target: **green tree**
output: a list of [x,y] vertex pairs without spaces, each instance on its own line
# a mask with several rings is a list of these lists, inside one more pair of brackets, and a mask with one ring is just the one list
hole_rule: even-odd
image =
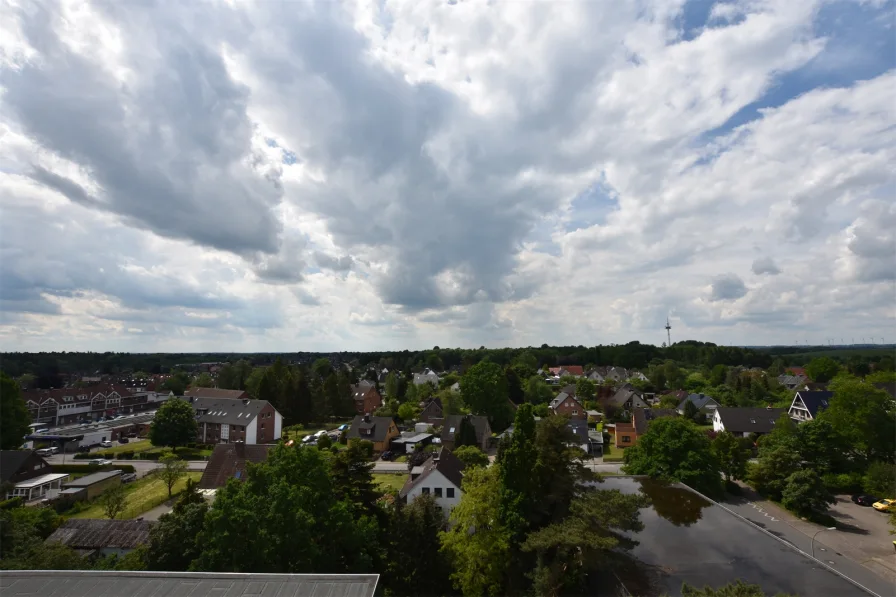
[[332,441],[328,435],[322,435],[317,441],[317,448],[320,450],[328,450],[332,445]]
[[161,516],[157,524],[150,531],[146,557],[148,570],[165,571],[187,571],[194,560],[198,558],[201,552],[201,546],[197,541],[198,534],[203,530],[208,506],[204,500],[198,503],[177,504],[172,512]]
[[820,357],[811,360],[806,367],[806,373],[813,381],[822,383],[827,382],[834,378],[840,370],[839,364],[829,357]]
[[837,378],[830,386],[834,393],[827,409],[821,412],[818,419],[828,422],[845,437],[853,452],[869,461],[879,460],[892,463],[896,452],[896,434],[892,433],[896,425],[896,415],[891,397],[884,391],[876,388],[870,384],[850,378],[846,379]]
[[874,462],[869,465],[863,479],[863,486],[866,491],[871,494],[883,497],[896,495],[896,465],[890,463],[878,462]]
[[445,595],[451,569],[448,560],[440,552],[439,532],[444,528],[444,514],[432,495],[420,495],[407,505],[397,499],[389,513],[386,537],[386,556],[380,579],[385,596],[403,596],[412,595],[424,597],[433,597]]
[[194,387],[210,388],[215,386],[215,383],[209,373],[204,372],[199,375],[195,377],[192,381],[191,385]]
[[688,420],[693,422],[697,422],[698,418],[703,419],[702,415],[696,405],[691,401],[689,400],[685,402],[683,413],[683,417]]
[[509,401],[506,377],[501,366],[490,362],[480,362],[469,369],[464,375],[461,382],[461,391],[464,403],[470,408],[473,414],[487,416],[494,430],[504,430],[512,420],[513,414]]
[[524,392],[524,396],[526,401],[532,404],[548,404],[553,397],[553,393],[548,385],[541,376],[534,375],[527,380]]
[[680,401],[675,394],[668,394],[660,397],[659,407],[666,409],[676,409]]
[[713,387],[723,385],[727,377],[728,371],[728,367],[722,364],[718,364],[712,368],[708,383]]
[[851,448],[848,439],[835,427],[827,420],[822,418],[804,422],[797,427],[797,449],[804,463],[820,475],[845,472],[852,466],[848,458]]
[[176,396],[182,396],[188,387],[190,380],[188,375],[182,371],[172,373],[161,385],[160,389],[166,392],[172,393]]
[[721,471],[729,482],[733,479],[743,479],[746,475],[747,464],[751,455],[748,439],[735,437],[731,432],[723,431],[713,440],[711,446]]
[[629,474],[644,475],[663,480],[678,481],[711,497],[719,496],[722,490],[719,465],[712,451],[709,438],[690,422],[682,418],[662,417],[652,421],[646,433],[638,439],[638,443],[625,451],[625,471]]
[[159,459],[160,467],[156,469],[155,473],[162,481],[165,485],[168,491],[168,498],[171,499],[173,488],[177,482],[186,475],[187,467],[187,462],[183,460],[171,453],[166,453]]
[[458,430],[455,434],[455,440],[454,445],[455,449],[465,446],[475,446],[479,445],[477,440],[475,428],[473,424],[470,416],[463,416],[460,421]]
[[476,446],[470,445],[466,445],[455,449],[453,453],[461,462],[463,462],[466,468],[470,468],[478,466],[484,467],[489,465],[489,457]]
[[182,446],[195,441],[197,436],[197,426],[194,411],[190,403],[185,400],[175,398],[166,400],[157,411],[150,428],[149,439],[154,446],[168,446],[173,447]]
[[[691,586],[686,583],[682,584],[681,593],[682,597],[768,597],[760,585],[748,584],[738,578],[735,582],[726,585],[717,589],[706,586],[700,589]],[[778,592],[777,597],[793,597]]]
[[314,374],[316,374],[318,378],[322,380],[328,377],[333,372],[333,368],[330,362],[327,358],[319,358],[312,364],[311,369]]
[[420,408],[416,403],[406,402],[399,406],[397,414],[402,420],[407,421],[415,420],[420,415]]
[[385,383],[385,390],[386,398],[399,399],[398,390],[398,378],[395,372],[391,371],[387,376]]
[[360,511],[370,514],[374,513],[376,509],[376,502],[381,494],[377,489],[372,476],[373,464],[369,461],[370,455],[361,442],[354,441],[349,443],[347,448],[332,456],[330,460],[330,473],[333,497],[351,504]]
[[663,370],[667,385],[671,389],[682,389],[685,382],[685,376],[675,361],[667,360],[663,366]]
[[4,373],[0,373],[0,449],[7,450],[14,450],[19,448],[24,440],[24,436],[28,434],[30,430],[29,426],[31,422],[29,413],[20,393],[18,383],[10,377]]
[[116,519],[119,515],[123,513],[126,507],[127,495],[125,485],[119,484],[108,489],[99,497],[98,502],[103,509],[105,515],[110,519]]
[[810,469],[805,469],[794,472],[787,478],[780,502],[787,508],[803,516],[810,515],[814,512],[822,513],[827,510],[830,505],[836,502],[835,498],[827,489],[818,473]]
[[453,561],[453,570],[450,577],[454,585],[466,596],[502,595],[506,571],[510,563],[509,558],[510,535],[499,519],[500,499],[500,484],[498,467],[476,467],[464,474],[463,485],[464,494],[460,502],[452,510],[450,516],[450,530],[441,533],[442,551]]
[[758,464],[750,468],[748,475],[748,481],[756,491],[774,500],[780,500],[786,486],[787,480],[791,475],[799,470],[801,459],[797,452],[790,447],[782,444],[760,449],[760,458]]
[[589,400],[594,400],[596,392],[596,385],[589,379],[583,377],[576,380],[576,396],[580,401]]

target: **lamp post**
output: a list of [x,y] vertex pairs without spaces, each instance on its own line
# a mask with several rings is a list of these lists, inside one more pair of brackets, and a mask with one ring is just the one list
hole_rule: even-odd
[[827,531],[836,530],[836,527],[826,527],[828,528],[821,529],[818,531],[813,535],[811,545],[812,557],[815,558],[814,547],[815,537],[822,532]]

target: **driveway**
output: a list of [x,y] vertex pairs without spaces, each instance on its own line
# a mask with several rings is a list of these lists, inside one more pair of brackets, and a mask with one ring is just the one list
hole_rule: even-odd
[[854,504],[847,495],[837,496],[837,503],[831,507],[830,513],[837,521],[838,531],[824,533],[819,536],[836,549],[859,561],[865,566],[896,583],[896,554],[893,543],[896,537],[889,534],[888,514],[877,511],[870,507],[864,507]]

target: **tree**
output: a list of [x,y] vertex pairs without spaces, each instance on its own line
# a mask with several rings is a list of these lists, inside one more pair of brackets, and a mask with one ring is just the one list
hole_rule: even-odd
[[[682,584],[681,593],[682,597],[767,597],[761,586],[747,583],[738,578],[735,582],[726,585],[717,589],[705,585],[701,590],[691,586],[686,583]],[[779,593],[776,597],[790,597],[790,596]]]
[[663,366],[663,370],[666,381],[669,388],[674,390],[677,389],[682,389],[685,381],[684,375],[678,365],[673,360],[667,360]]
[[500,503],[500,484],[498,467],[476,467],[464,474],[463,487],[464,494],[459,504],[452,509],[450,516],[450,529],[440,535],[443,552],[450,558],[454,565],[450,577],[453,584],[467,596],[503,594],[504,578],[509,562],[510,535],[500,521],[498,514]]
[[150,531],[146,559],[148,569],[160,571],[188,571],[192,562],[201,554],[201,547],[196,538],[203,529],[208,508],[207,503],[203,500],[198,503],[194,502],[177,505],[171,513],[163,514],[156,525]]
[[333,497],[338,500],[343,500],[352,504],[361,512],[372,514],[376,508],[375,503],[381,494],[376,487],[371,473],[373,466],[366,451],[359,442],[351,442],[346,449],[335,454],[330,460],[330,474]]
[[725,479],[729,482],[733,479],[743,479],[746,474],[746,467],[751,455],[748,439],[735,437],[731,432],[723,431],[712,442],[711,447],[718,463],[720,471],[725,475]]
[[209,388],[214,387],[215,383],[209,373],[204,372],[194,378],[191,385],[194,387],[198,387]]
[[814,512],[822,513],[827,510],[830,505],[836,502],[835,498],[827,489],[818,473],[810,469],[804,469],[793,473],[786,481],[781,500],[783,506],[803,516],[810,515]]
[[810,468],[820,475],[845,472],[852,466],[848,458],[851,447],[846,437],[826,419],[815,419],[801,423],[797,428],[797,449],[806,467]]
[[464,375],[461,382],[461,391],[464,403],[470,408],[473,414],[486,416],[490,419],[491,427],[496,430],[503,430],[509,425],[514,415],[510,406],[506,378],[503,370],[500,365],[488,362],[480,362],[469,369]]
[[885,391],[877,389],[873,385],[853,379],[843,379],[839,378],[829,385],[834,394],[827,409],[821,412],[817,418],[828,422],[844,436],[854,452],[870,461],[879,460],[892,463],[896,452],[896,435],[892,432],[896,424],[896,415],[891,397]]
[[329,435],[324,434],[317,441],[317,448],[320,450],[328,450],[332,445],[332,441]]
[[458,430],[455,434],[455,440],[454,445],[456,449],[463,446],[475,446],[479,445],[477,440],[475,428],[472,422],[471,417],[467,415],[462,417],[460,421]]
[[319,358],[312,364],[311,369],[313,373],[317,375],[318,378],[322,380],[329,376],[333,372],[333,368],[330,362],[327,358]]
[[873,462],[869,466],[864,476],[863,482],[864,490],[873,495],[883,496],[881,497],[896,495],[896,465],[880,462]]
[[683,417],[690,421],[697,422],[698,417],[702,419],[702,416],[698,408],[691,400],[687,400],[684,407],[683,412]]
[[439,532],[444,528],[444,515],[432,495],[420,495],[407,505],[397,500],[389,513],[386,538],[386,554],[383,572],[380,578],[385,596],[398,596],[413,595],[425,597],[434,597],[446,594],[445,589],[449,582],[450,564],[440,552]]
[[629,474],[640,474],[663,480],[678,481],[711,497],[720,496],[722,488],[718,462],[712,452],[709,438],[690,422],[682,418],[662,417],[652,421],[646,433],[638,439],[638,443],[625,451],[625,471]]
[[398,391],[398,378],[393,370],[387,376],[385,383],[385,394],[387,398],[397,399],[399,398]]
[[167,488],[168,492],[168,498],[172,498],[172,492],[173,488],[177,483],[186,473],[187,467],[187,463],[172,453],[166,453],[159,459],[160,467],[156,469],[155,474],[160,478]]
[[760,442],[760,458],[758,464],[750,468],[748,475],[748,480],[752,487],[758,492],[769,497],[774,500],[780,500],[786,485],[787,479],[794,473],[799,470],[801,459],[797,452],[787,445],[775,445],[770,448],[763,448]]
[[10,377],[4,373],[0,373],[0,449],[11,450],[17,449],[22,445],[24,438],[30,431],[30,415],[23,399],[21,398],[18,383]]
[[576,396],[581,401],[588,400],[592,400],[595,398],[596,388],[594,382],[589,379],[583,377],[576,380]]
[[806,367],[806,373],[813,381],[822,383],[827,382],[834,378],[840,370],[839,364],[829,357],[820,357],[812,360]]
[[550,402],[553,397],[553,393],[548,385],[541,376],[534,375],[527,380],[524,392],[524,397],[526,401],[532,404],[546,404]]
[[185,445],[196,440],[197,432],[197,426],[193,408],[187,401],[175,398],[165,401],[157,411],[150,428],[150,440],[153,445],[175,447]]
[[465,445],[454,450],[454,455],[464,464],[467,469],[478,466],[484,467],[489,465],[489,457],[476,446],[470,445]]
[[108,488],[101,496],[98,501],[107,517],[114,520],[118,516],[124,512],[126,506],[127,494],[125,486],[121,484]]
[[397,414],[399,418],[405,421],[415,420],[420,415],[420,408],[416,403],[406,402],[399,406]]
[[724,384],[727,377],[728,371],[728,367],[723,364],[720,364],[713,367],[710,374],[709,381],[710,385],[714,387],[719,386]]

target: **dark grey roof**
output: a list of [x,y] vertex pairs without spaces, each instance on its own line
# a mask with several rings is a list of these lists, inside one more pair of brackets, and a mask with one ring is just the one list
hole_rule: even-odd
[[32,450],[2,450],[0,453],[0,482],[6,482],[19,472],[21,468],[32,453]]
[[772,431],[776,421],[788,410],[781,408],[767,408],[755,407],[727,408],[721,407],[716,410],[726,431],[737,433],[768,433]]
[[683,410],[687,402],[691,402],[699,409],[705,408],[710,401],[714,402],[718,407],[718,402],[712,397],[708,395],[692,393],[682,400],[677,407],[679,410]]
[[635,408],[633,414],[634,424],[637,435],[645,434],[649,428],[650,422],[658,418],[665,417],[675,417],[679,416],[677,410],[672,409]]
[[[359,415],[354,418],[346,438],[357,438],[369,440],[375,442],[380,442],[385,441],[389,428],[393,421],[391,417],[371,416],[365,418]],[[371,430],[371,434],[362,433],[362,430],[367,430]]]
[[199,489],[213,489],[224,487],[229,478],[245,479],[246,470],[246,462],[258,463],[266,461],[271,448],[276,446],[272,444],[243,444],[241,448],[242,455],[238,455],[239,444],[217,444],[214,449],[198,485]]
[[829,400],[833,397],[833,392],[829,391],[799,391],[796,394],[802,401],[813,418],[817,416],[818,412],[827,408],[829,404]]
[[86,487],[106,480],[110,478],[120,476],[123,472],[120,470],[112,470],[108,471],[103,471],[84,476],[64,483],[65,488],[74,487]]
[[877,389],[882,390],[887,392],[891,397],[896,398],[896,382],[881,382],[871,384]]
[[191,388],[185,391],[185,396],[191,397],[213,398],[236,399],[244,399],[249,395],[243,390],[235,390],[215,388],[208,388],[198,387],[196,388]]
[[93,597],[126,595],[130,597],[246,597],[262,595],[274,595],[294,597],[308,597],[321,595],[329,597],[373,597],[378,580],[379,574],[303,574],[140,572],[100,571],[78,571],[0,571],[0,593],[5,597],[32,597],[38,595],[49,597]]
[[46,539],[45,543],[59,543],[75,549],[91,549],[110,548],[133,549],[148,542],[149,532],[156,522],[140,520],[72,519],[68,519]]
[[[207,411],[206,413],[197,416],[197,422],[246,426],[270,403],[265,400],[260,400],[225,398],[217,398],[195,397],[191,403],[195,411]],[[180,399],[190,400],[190,397]]]
[[430,475],[433,471],[438,470],[448,480],[458,488],[460,489],[465,465],[451,451],[446,448],[441,448],[439,452],[433,457],[425,461],[422,473],[413,480],[409,477],[405,484],[399,492],[400,497],[405,497],[410,491],[414,487],[418,485]]
[[453,441],[456,433],[459,429],[461,420],[466,416],[470,417],[472,423],[476,433],[477,442],[481,443],[483,440],[491,435],[491,429],[487,417],[476,415],[450,415],[445,418],[441,435],[442,441]]
[[618,389],[614,395],[609,398],[608,402],[617,406],[623,406],[632,396],[636,396],[641,400],[641,392],[628,383],[626,383]]

